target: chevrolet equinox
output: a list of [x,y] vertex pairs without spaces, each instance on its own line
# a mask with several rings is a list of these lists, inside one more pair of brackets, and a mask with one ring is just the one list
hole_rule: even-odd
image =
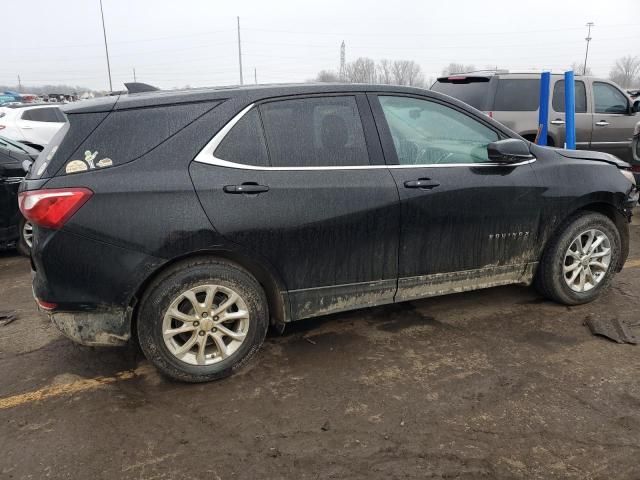
[[629,242],[628,223],[638,196],[629,165],[606,153],[537,147],[477,110],[448,96],[415,88],[371,85],[307,85],[144,92],[85,101],[64,108],[68,121],[37,158],[19,192],[20,210],[34,226],[32,255],[33,289],[38,305],[67,337],[86,345],[121,345],[134,338],[150,361],[168,377],[195,383],[225,377],[247,362],[262,344],[269,324],[281,329],[286,323],[325,314],[507,284],[534,284],[543,296],[570,306],[594,300],[611,282],[626,260]]

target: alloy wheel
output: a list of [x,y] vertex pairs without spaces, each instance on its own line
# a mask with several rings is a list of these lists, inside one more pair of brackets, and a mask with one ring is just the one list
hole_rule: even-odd
[[565,255],[563,265],[563,276],[566,283],[573,291],[581,293],[589,291],[596,287],[604,278],[610,266],[612,256],[611,243],[606,234],[597,229],[590,229],[578,235],[571,243]]
[[249,312],[245,302],[238,293],[231,288],[219,285],[208,284],[191,288],[183,292],[172,302],[164,316],[162,330],[164,342],[171,354],[183,362],[194,365],[210,365],[222,361],[237,351],[245,340],[249,327]]
[[33,242],[33,226],[31,222],[27,221],[25,221],[22,228],[22,232],[23,239],[26,245],[31,249]]

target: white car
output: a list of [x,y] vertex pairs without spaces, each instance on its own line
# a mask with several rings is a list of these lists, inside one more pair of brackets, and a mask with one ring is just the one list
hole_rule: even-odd
[[0,107],[0,134],[11,139],[16,140],[40,150],[47,144],[57,132],[66,123],[66,118],[58,106],[54,105],[40,104],[20,104]]

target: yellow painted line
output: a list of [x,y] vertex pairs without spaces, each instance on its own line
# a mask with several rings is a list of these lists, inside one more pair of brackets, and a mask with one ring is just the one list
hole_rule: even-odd
[[25,404],[33,402],[37,402],[54,397],[64,396],[101,388],[110,384],[123,380],[131,379],[137,375],[136,371],[123,371],[109,377],[99,377],[80,380],[70,383],[48,386],[34,391],[3,398],[0,398],[0,410],[16,407]]
[[632,259],[634,260],[629,260],[625,263],[624,268],[635,268],[640,267],[640,259]]

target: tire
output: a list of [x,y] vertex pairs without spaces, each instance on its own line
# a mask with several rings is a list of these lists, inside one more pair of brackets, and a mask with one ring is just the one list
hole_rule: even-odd
[[[610,285],[620,258],[621,248],[621,239],[620,234],[614,223],[607,217],[599,213],[585,211],[571,217],[549,242],[543,254],[534,283],[537,289],[543,296],[566,305],[577,305],[591,302]],[[588,255],[587,247],[595,247],[595,251]],[[584,286],[582,290],[580,286],[584,270]],[[608,247],[610,256],[604,255]],[[594,238],[589,245],[589,237]],[[587,255],[583,255],[581,252],[587,251]],[[601,237],[606,238],[597,243]],[[579,241],[582,247],[577,247]],[[578,275],[573,281],[574,275]]]
[[[265,293],[254,277],[242,268],[234,264],[215,259],[199,259],[183,262],[164,273],[149,286],[141,301],[137,319],[137,331],[139,344],[146,358],[164,374],[173,379],[186,382],[205,382],[227,377],[248,362],[263,343],[268,325],[268,309]],[[233,294],[237,294],[238,299],[224,309],[225,302],[235,300]],[[176,329],[188,329],[188,331],[175,334]],[[195,311],[194,297],[200,311]],[[167,341],[163,332],[168,334]]]
[[19,236],[16,247],[19,253],[24,256],[30,256],[32,243],[33,233],[32,227],[31,223],[22,218],[18,226],[18,230]]

